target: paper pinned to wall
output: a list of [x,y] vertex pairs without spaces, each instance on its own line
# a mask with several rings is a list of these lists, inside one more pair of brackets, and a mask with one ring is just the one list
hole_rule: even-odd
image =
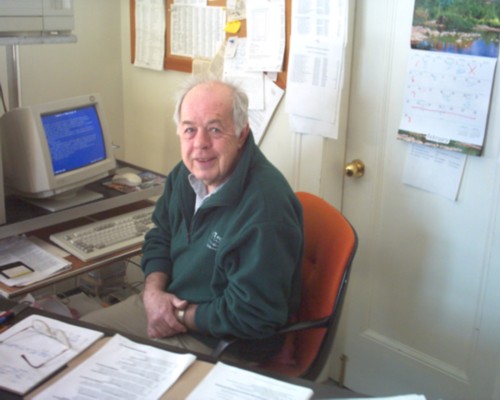
[[226,5],[228,16],[227,14],[228,21],[230,21],[241,20],[246,19],[246,0],[228,0],[226,1]]
[[275,0],[271,2],[267,0],[253,0],[246,3],[247,27],[247,36],[246,69],[249,71],[271,71],[278,72],[282,70],[286,40],[285,37],[285,0]]
[[225,38],[226,13],[224,7],[191,5],[179,4],[172,4],[170,11],[171,15],[170,21],[171,25],[168,29],[170,29],[171,38],[170,42],[172,55],[191,57],[197,57],[212,58],[217,52]]
[[136,0],[135,5],[135,17],[136,30],[135,35],[136,39],[135,48],[135,55],[134,66],[156,70],[163,70],[165,50],[165,8],[163,0]]
[[496,58],[434,52],[418,50],[411,50],[408,65],[404,106],[398,134],[398,139],[425,143],[474,155],[481,155],[485,134],[496,63]]
[[286,110],[290,115],[291,124],[295,131],[299,133],[320,135],[325,137],[338,138],[339,114],[344,77],[346,42],[347,44],[348,2],[344,0],[336,2],[329,7],[321,7],[321,1],[299,0],[292,2],[292,27],[290,52],[287,79],[287,97]]
[[[477,14],[471,15],[468,3],[459,2],[447,2],[439,6],[416,1],[410,40],[410,50],[406,77],[404,105],[397,137],[398,139],[476,156],[480,156],[483,150],[492,89],[499,50],[500,33],[492,18],[486,17],[497,13],[495,2],[485,2]],[[456,14],[457,18],[442,17],[448,14]]]
[[[286,109],[289,114],[300,117],[316,120],[330,124],[333,129],[337,126],[341,89],[343,85],[343,46],[323,40],[311,41],[304,38],[298,38],[292,42],[291,47],[287,85],[287,98]],[[305,130],[300,133],[311,133],[312,129],[305,126]],[[324,136],[337,136],[325,131]]]
[[452,201],[456,201],[465,166],[467,156],[461,153],[449,151],[417,144],[410,144],[408,151],[403,177],[403,183],[436,194],[440,195]]
[[[247,38],[229,38],[226,47],[226,56],[224,60],[223,74],[224,78],[238,83],[247,94],[249,98],[249,110],[264,110],[264,74],[260,71],[250,71],[246,68]],[[234,48],[230,55],[227,55],[230,48]]]
[[226,79],[238,83],[247,94],[249,101],[249,121],[256,144],[260,144],[271,119],[284,94],[284,90],[274,83],[272,79],[262,72],[256,71],[247,71],[245,62],[246,56],[246,48],[247,38],[233,37],[228,39],[224,48],[224,56],[221,56],[222,51],[219,51],[218,56],[213,58],[213,63],[223,64],[223,71],[222,76]]
[[264,108],[261,110],[249,110],[249,121],[256,144],[260,144],[271,119],[279,104],[285,92],[269,78],[265,76],[264,81]]

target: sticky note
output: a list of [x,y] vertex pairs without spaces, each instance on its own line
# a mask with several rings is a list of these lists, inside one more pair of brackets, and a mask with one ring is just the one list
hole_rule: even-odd
[[225,29],[226,32],[229,33],[234,34],[238,32],[241,26],[241,21],[234,20],[236,21],[231,21],[227,22]]

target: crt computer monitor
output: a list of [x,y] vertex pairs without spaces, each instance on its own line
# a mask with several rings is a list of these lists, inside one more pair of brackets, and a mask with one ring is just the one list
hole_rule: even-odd
[[19,195],[48,210],[55,211],[96,200],[103,195],[84,188],[85,185],[105,177],[115,169],[116,163],[113,153],[110,134],[106,125],[102,103],[98,93],[78,97],[65,99],[43,104],[12,109],[0,117],[0,134],[4,175],[4,182],[7,192]]

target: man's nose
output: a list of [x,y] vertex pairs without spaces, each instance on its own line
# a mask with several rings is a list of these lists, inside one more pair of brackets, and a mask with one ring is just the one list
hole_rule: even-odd
[[195,146],[198,148],[205,148],[209,147],[210,143],[210,136],[207,130],[203,129],[199,129],[195,137]]

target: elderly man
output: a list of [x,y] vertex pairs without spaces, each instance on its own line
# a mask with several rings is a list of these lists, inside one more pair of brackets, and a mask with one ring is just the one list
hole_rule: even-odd
[[[143,249],[142,268],[145,274],[145,284],[143,293],[107,309],[91,314],[83,319],[125,332],[157,339],[194,352],[209,354],[221,338],[262,339],[268,338],[288,321],[298,306],[300,270],[303,245],[302,210],[297,198],[283,176],[264,156],[255,144],[248,123],[248,98],[237,86],[217,80],[193,78],[180,94],[174,116],[180,141],[182,160],[169,174],[162,197],[158,201],[152,218],[156,226],[147,234]],[[262,341],[258,349],[241,347],[234,356],[253,361],[264,359],[280,348],[282,340],[274,338]]]

